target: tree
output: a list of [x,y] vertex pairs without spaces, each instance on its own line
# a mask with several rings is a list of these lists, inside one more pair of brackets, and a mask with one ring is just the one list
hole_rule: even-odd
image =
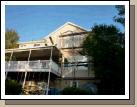
[[[5,47],[6,49],[17,48],[18,47],[17,43],[19,39],[19,35],[18,34],[15,30],[11,29],[7,29],[5,33]],[[8,61],[9,61],[10,56],[5,56],[5,60]],[[11,58],[15,60],[16,59],[14,56]]]
[[7,29],[5,35],[5,47],[6,49],[15,48],[18,46],[17,43],[18,39],[19,41],[19,36],[17,32],[15,30],[11,29]]
[[119,23],[123,25],[124,27],[125,25],[125,6],[123,5],[117,5],[115,6],[118,12],[118,16],[114,16],[114,21]]
[[87,37],[83,43],[83,50],[84,54],[88,55],[88,56],[92,57],[93,69],[94,69],[96,78],[101,80],[101,82],[102,83],[98,84],[99,91],[99,94],[124,94],[124,90],[125,66],[124,68],[125,60],[125,51],[123,39],[122,39],[124,35],[114,26],[112,25],[96,25],[92,28],[92,32],[89,33]]

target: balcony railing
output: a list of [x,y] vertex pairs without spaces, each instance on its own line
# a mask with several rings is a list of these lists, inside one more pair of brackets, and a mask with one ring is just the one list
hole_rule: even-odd
[[[5,66],[6,72],[17,72],[15,71],[19,72],[19,71],[23,72],[27,71],[31,72],[29,71],[36,72],[49,72],[50,68],[51,68],[51,72],[59,76],[60,76],[61,72],[60,67],[53,61],[52,60],[50,64],[50,60],[36,60],[34,61],[14,61],[6,62]],[[51,67],[50,66],[51,63]]]

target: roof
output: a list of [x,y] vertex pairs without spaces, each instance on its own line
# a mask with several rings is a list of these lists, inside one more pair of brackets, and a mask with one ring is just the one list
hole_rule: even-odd
[[34,50],[38,50],[47,49],[51,49],[51,47],[57,48],[53,45],[51,46],[42,47],[32,48],[24,48],[26,49],[22,48],[24,49],[20,48],[16,48],[10,49],[5,49],[5,53],[18,52],[27,51]]
[[52,32],[43,39],[45,39],[49,37],[53,34],[61,29],[65,26],[67,25],[71,25],[85,31],[88,31],[86,29],[82,27],[71,22],[66,22],[65,24],[59,27],[59,28]]
[[60,57],[61,53],[59,49],[57,48],[55,47],[57,46],[52,45],[52,46],[40,47],[36,48],[32,48],[20,49],[21,48],[13,49],[6,49],[5,52],[6,55],[11,55],[11,53],[14,53],[14,56],[16,56],[16,58],[20,58],[25,57],[27,58],[30,51],[31,50],[33,54],[31,54],[31,57],[41,57],[45,58],[45,56],[46,56],[50,57],[51,55],[51,50],[53,46],[53,50],[52,56],[56,57],[54,56]]

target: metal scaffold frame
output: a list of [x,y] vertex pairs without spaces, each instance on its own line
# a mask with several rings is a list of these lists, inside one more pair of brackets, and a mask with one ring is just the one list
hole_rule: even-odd
[[[75,85],[76,80],[75,80],[76,73],[78,69],[78,66],[77,65],[78,62],[77,63],[75,58],[74,52],[75,53],[75,49],[74,48],[75,46],[74,46],[75,41],[74,41],[74,35],[78,35],[78,34],[85,34],[85,32],[82,32],[82,33],[74,33],[74,31],[68,30],[68,31],[64,32],[63,33],[67,33],[67,32],[70,32],[72,34],[62,35],[62,32],[61,35],[59,37],[61,37],[60,41],[61,40],[61,47],[60,48],[62,49],[62,45],[64,42],[63,42],[63,37],[66,37],[66,36],[72,36],[71,43],[72,43],[72,47],[71,48],[72,49],[73,59],[72,62],[67,63],[70,64],[70,65],[72,66],[72,75],[73,75],[73,86],[76,87]],[[63,62],[62,62],[63,64],[62,64],[63,66],[62,69],[64,69],[64,59]],[[64,71],[62,70],[62,71]],[[71,65],[72,64],[72,65]]]

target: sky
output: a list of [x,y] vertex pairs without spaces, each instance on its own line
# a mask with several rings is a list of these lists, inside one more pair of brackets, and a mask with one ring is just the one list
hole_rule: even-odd
[[38,40],[42,39],[55,30],[67,22],[71,22],[80,26],[86,29],[87,30],[91,30],[92,27],[96,24],[105,24],[109,25],[112,24],[116,26],[122,31],[124,31],[124,30],[123,26],[118,23],[114,22],[113,18],[118,12],[115,7],[114,5],[68,5],[7,5],[5,9],[5,25],[6,29],[12,29],[16,30],[20,37],[20,42],[30,41],[34,40]]

